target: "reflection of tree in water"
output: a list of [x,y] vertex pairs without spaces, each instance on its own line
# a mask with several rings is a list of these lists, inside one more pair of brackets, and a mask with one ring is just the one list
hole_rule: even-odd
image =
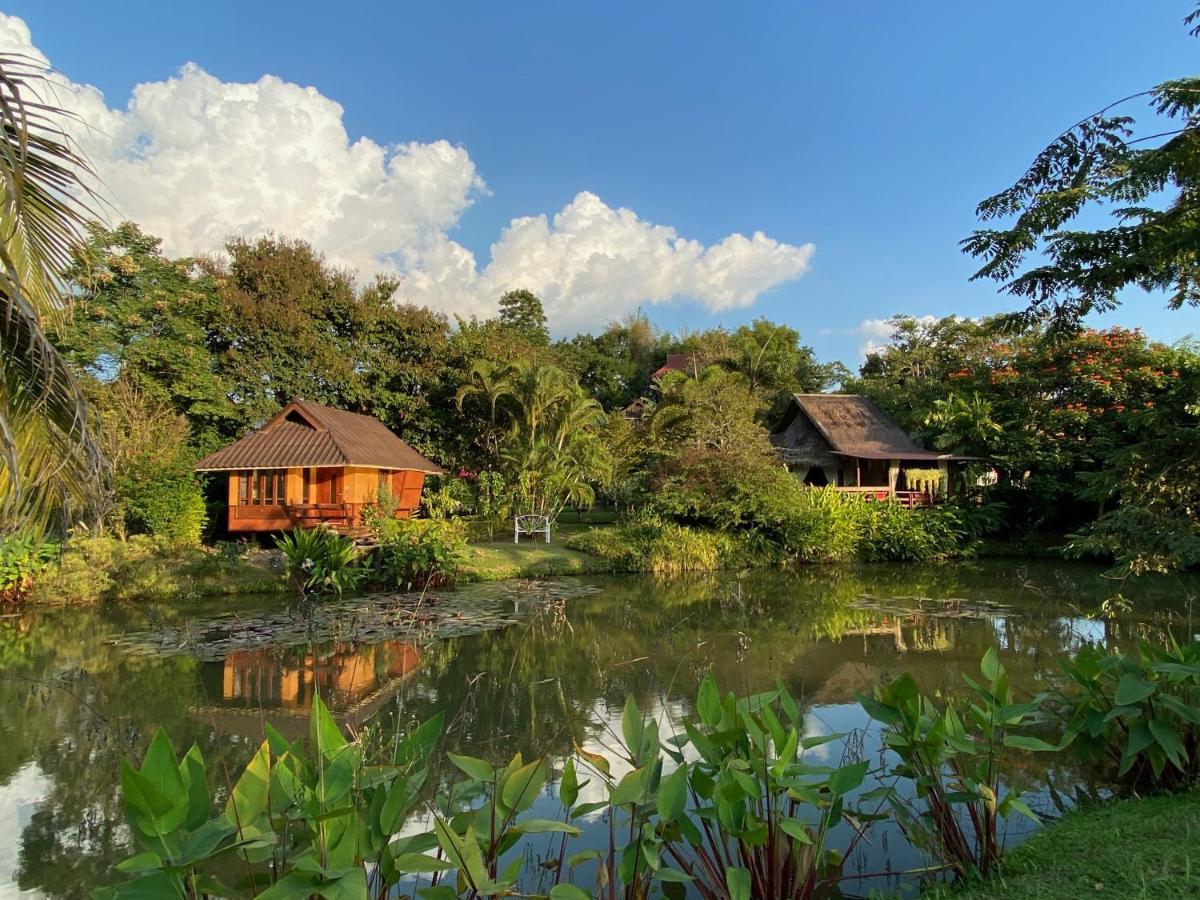
[[[263,650],[242,667],[282,689],[286,668],[307,667],[352,697],[391,677],[399,681],[395,696],[377,717],[379,734],[446,710],[449,748],[500,759],[519,749],[528,756],[561,755],[633,694],[643,709],[688,708],[703,673],[712,670],[724,688],[745,692],[770,688],[779,676],[810,705],[844,704],[877,681],[910,670],[927,692],[958,691],[987,648],[998,645],[1015,687],[1038,690],[1058,653],[1089,636],[1116,648],[1190,621],[1179,582],[1148,580],[1118,586],[1134,601],[1132,609],[1104,622],[1083,622],[1115,589],[1091,568],[991,561],[972,565],[807,568],[793,572],[764,571],[661,582],[646,578],[603,578],[601,593],[534,616],[511,628],[423,645],[414,671],[406,654],[383,650],[384,644]],[[56,897],[80,896],[125,854],[117,787],[120,757],[142,748],[157,725],[165,726],[178,747],[197,741],[215,773],[223,758],[234,768],[249,755],[259,722],[249,717],[240,732],[203,712],[225,700],[223,665],[206,668],[186,657],[130,657],[104,641],[106,633],[145,627],[145,613],[135,608],[85,607],[0,620],[0,788],[34,762],[44,775],[46,800],[21,834],[20,885]],[[1014,782],[1033,788],[1044,782],[1046,760],[1030,755],[1013,755]],[[999,614],[984,618],[939,613],[947,601],[996,606]],[[270,705],[255,681],[245,705]]]

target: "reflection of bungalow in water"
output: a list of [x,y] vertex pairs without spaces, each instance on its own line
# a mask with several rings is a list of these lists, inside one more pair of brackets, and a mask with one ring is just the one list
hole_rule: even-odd
[[[951,465],[964,462],[969,458],[926,450],[920,446],[869,398],[861,395],[833,394],[795,394],[769,436],[785,465],[806,484],[813,486],[833,486],[842,491],[857,492],[871,499],[895,498],[909,506],[933,502],[937,494],[950,488]],[[907,483],[918,479],[904,476],[907,470],[940,471],[940,489],[929,490],[927,486]]]
[[228,530],[232,532],[271,532],[326,523],[342,530],[359,525],[363,508],[377,500],[380,487],[387,486],[398,502],[397,517],[409,517],[419,506],[425,476],[442,474],[442,470],[398,437],[376,418],[306,402],[292,402],[257,430],[201,460],[195,469],[200,472],[222,472],[228,475]]
[[421,660],[420,650],[411,643],[395,640],[369,646],[340,643],[316,652],[271,650],[267,649],[233,651],[219,664],[206,665],[201,676],[211,704],[196,711],[196,715],[226,732],[242,732],[248,722],[253,730],[260,717],[272,722],[283,734],[302,733],[314,696],[320,696],[342,724],[357,727],[377,712],[409,675],[416,672]]

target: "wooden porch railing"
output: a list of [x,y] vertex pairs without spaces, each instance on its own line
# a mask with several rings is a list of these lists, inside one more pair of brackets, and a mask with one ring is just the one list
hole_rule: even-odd
[[834,488],[840,492],[855,495],[866,501],[894,501],[907,508],[925,507],[934,505],[936,499],[927,492],[894,490],[886,486],[848,486]]

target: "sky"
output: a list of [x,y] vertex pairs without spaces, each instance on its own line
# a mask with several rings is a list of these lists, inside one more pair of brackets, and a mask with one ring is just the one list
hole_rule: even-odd
[[[672,332],[735,325],[763,316],[797,328],[819,356],[856,366],[865,350],[886,338],[889,315],[980,315],[1014,308],[993,283],[969,282],[974,266],[957,245],[975,226],[974,205],[1017,179],[1036,152],[1070,124],[1122,96],[1200,69],[1200,39],[1187,37],[1188,0],[1009,0],[1005,3],[923,2],[902,4],[641,2],[308,3],[0,2],[0,50],[41,55],[60,73],[55,94],[89,126],[74,134],[102,177],[114,218],[131,217],[178,255],[217,251],[228,235],[274,232],[307,240],[339,265],[404,275],[400,297],[461,315],[489,315],[502,291],[523,286],[541,295],[556,335],[596,329],[639,308]],[[1118,311],[1093,322],[1137,326],[1163,341],[1200,333],[1200,310],[1166,311],[1162,298],[1134,291]]]

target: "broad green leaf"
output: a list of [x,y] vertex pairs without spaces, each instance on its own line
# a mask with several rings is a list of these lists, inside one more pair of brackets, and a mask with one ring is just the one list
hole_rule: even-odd
[[798,746],[799,735],[797,730],[791,729],[782,748],[777,750],[777,758],[771,769],[771,774],[776,778],[782,777],[788,765],[794,760]]
[[397,745],[395,756],[396,765],[408,766],[428,759],[434,748],[442,732],[444,721],[444,713],[439,713],[422,723],[411,733]]
[[1138,703],[1150,696],[1155,690],[1154,684],[1139,677],[1131,672],[1123,676],[1118,684],[1114,694],[1114,701],[1117,706],[1126,706]]
[[813,843],[812,838],[807,827],[802,823],[797,820],[791,819],[782,819],[779,824],[780,829],[786,834],[801,844],[809,845]]
[[719,693],[714,676],[710,671],[701,682],[697,697],[697,712],[702,723],[712,728],[720,727],[723,711]]
[[561,821],[537,818],[532,818],[518,822],[516,828],[526,834],[549,833],[565,833],[575,837],[579,836],[581,832],[579,828]]
[[997,654],[994,648],[989,647],[985,653],[981,661],[980,668],[981,673],[988,682],[995,682],[1003,671]]
[[656,806],[659,817],[666,822],[673,822],[682,814],[685,808],[687,796],[688,774],[688,767],[684,765],[679,767],[661,782],[656,796]]
[[1049,743],[1044,740],[1032,736],[1018,735],[1006,735],[1003,742],[1005,746],[1030,751],[1058,751],[1060,747]]
[[857,763],[842,767],[830,774],[828,784],[830,792],[836,797],[843,796],[861,785],[868,769],[869,762],[864,760]]
[[665,882],[684,883],[694,880],[693,877],[682,871],[671,867],[661,867],[654,872],[654,879]]
[[504,806],[515,812],[521,812],[530,807],[537,799],[545,785],[548,773],[548,766],[545,760],[539,760],[525,765],[516,770],[502,783],[502,799]]
[[641,713],[633,697],[628,695],[623,710],[621,724],[622,732],[626,745],[633,754],[637,753],[641,747],[644,724]]
[[577,801],[580,789],[573,757],[569,757],[566,762],[560,779],[559,790],[560,801],[566,810],[570,810]]
[[751,900],[751,875],[748,869],[738,867],[726,867],[726,884],[730,900]]
[[488,882],[488,874],[483,862],[481,853],[472,829],[468,828],[463,836],[458,835],[445,820],[439,816],[434,819],[435,831],[443,851],[461,874],[468,879],[472,886],[478,889]]
[[550,900],[591,900],[591,896],[577,886],[565,883],[556,885],[550,890],[549,895]]
[[495,771],[492,765],[483,759],[447,752],[447,756],[452,763],[471,778],[484,783],[491,783],[495,778]]
[[265,890],[257,895],[257,900],[305,900],[314,893],[320,881],[319,874],[311,872],[294,871],[281,878]]
[[1175,767],[1181,771],[1185,770],[1187,763],[1187,752],[1179,733],[1169,725],[1158,719],[1151,719],[1148,723],[1149,730],[1158,745]]
[[394,860],[397,870],[404,873],[429,873],[453,869],[456,865],[445,858],[439,858],[420,853],[407,852],[397,855]]
[[327,755],[342,749],[347,743],[335,720],[324,703],[319,696],[314,696],[310,716],[310,740],[315,753]]
[[255,754],[242,772],[226,804],[226,816],[230,823],[243,828],[253,822],[267,811],[268,790],[270,782],[270,751],[268,743],[264,740]]
[[631,771],[626,774],[611,792],[610,801],[614,806],[643,802],[645,798],[648,769],[643,768]]

